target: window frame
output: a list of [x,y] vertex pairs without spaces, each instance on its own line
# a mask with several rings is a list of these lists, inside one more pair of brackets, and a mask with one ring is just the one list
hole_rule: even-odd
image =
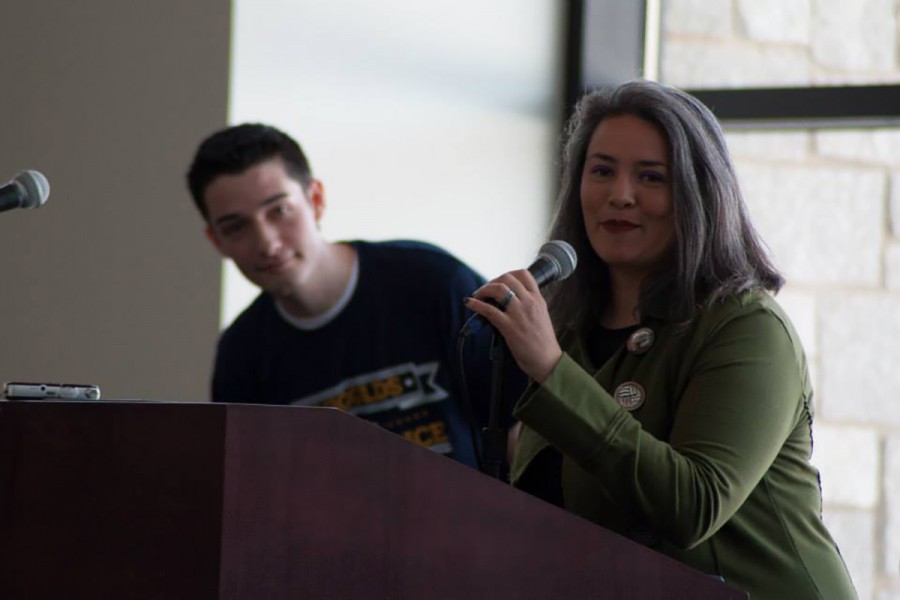
[[[874,84],[783,87],[753,87],[684,89],[712,110],[724,128],[784,129],[856,127],[900,127],[900,84]],[[644,55],[648,17],[659,9],[658,0],[623,3],[619,0],[568,0],[566,10],[565,68],[563,81],[564,117],[568,118],[578,99],[584,93],[643,76]]]

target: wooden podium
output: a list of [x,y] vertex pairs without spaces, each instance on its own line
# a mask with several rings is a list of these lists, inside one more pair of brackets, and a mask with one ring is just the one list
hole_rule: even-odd
[[275,599],[661,598],[747,598],[740,591],[488,477],[334,409],[265,406],[101,401],[97,402],[0,402],[0,598]]

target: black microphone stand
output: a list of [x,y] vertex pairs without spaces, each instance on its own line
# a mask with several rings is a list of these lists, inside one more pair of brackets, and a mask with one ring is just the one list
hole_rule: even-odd
[[491,388],[488,425],[483,431],[484,454],[483,459],[483,472],[497,479],[503,479],[507,440],[507,432],[503,427],[501,420],[504,407],[504,381],[506,368],[510,355],[504,338],[492,326],[492,338],[489,358],[492,362],[491,381]]

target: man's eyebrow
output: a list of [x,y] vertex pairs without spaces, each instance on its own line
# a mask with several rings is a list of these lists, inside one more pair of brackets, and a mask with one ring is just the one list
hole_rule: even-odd
[[[214,225],[219,226],[230,222],[239,221],[245,217],[237,213],[228,213],[221,216],[214,221]],[[274,203],[288,196],[287,192],[279,192],[265,199],[259,203],[259,207],[264,207]]]

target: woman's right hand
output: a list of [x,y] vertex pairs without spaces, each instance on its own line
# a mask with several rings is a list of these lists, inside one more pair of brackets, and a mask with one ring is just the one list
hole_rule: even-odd
[[[521,369],[535,382],[543,383],[553,370],[563,354],[555,334],[546,303],[534,278],[527,270],[517,270],[502,275],[482,286],[466,302],[466,306],[490,322],[503,337],[511,354]],[[487,298],[497,305],[486,302]]]

